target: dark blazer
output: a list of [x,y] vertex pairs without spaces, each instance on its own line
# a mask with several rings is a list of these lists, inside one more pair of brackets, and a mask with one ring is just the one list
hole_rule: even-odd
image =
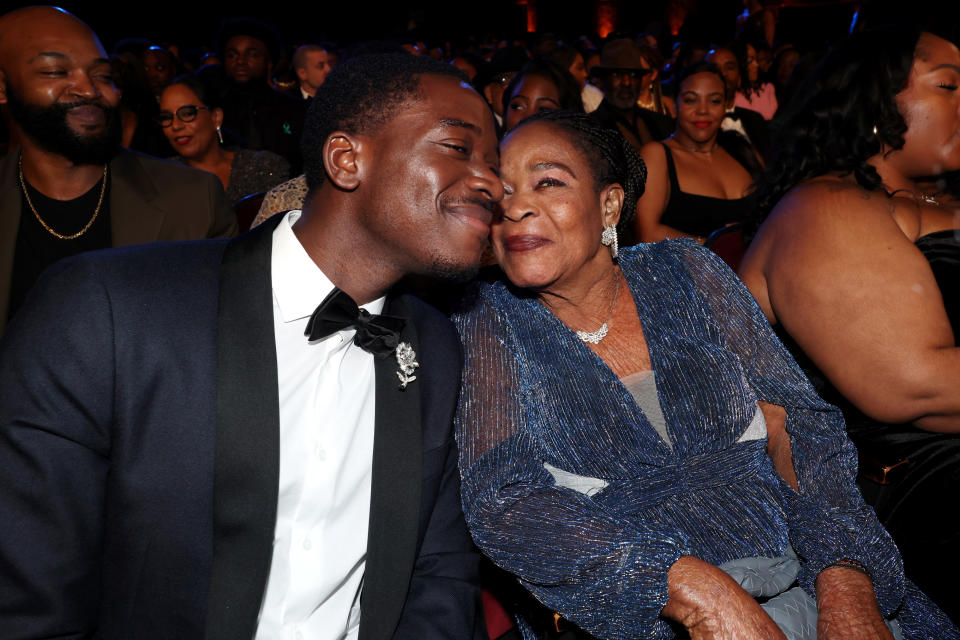
[[[635,106],[632,111],[633,117],[632,122],[623,115],[621,111],[604,99],[595,111],[589,114],[592,118],[608,128],[618,130],[638,152],[643,145],[651,141],[661,141],[673,133],[675,126],[674,120],[668,116]],[[646,131],[642,131],[641,122]]]
[[[252,638],[270,566],[278,489],[279,415],[270,269],[271,233],[278,218],[232,241],[163,244],[82,254],[55,264],[40,280],[0,343],[0,616],[3,638],[86,637],[129,639]],[[460,350],[457,336],[446,318],[411,295],[391,296],[385,312],[409,319],[402,338],[412,344],[420,365],[416,380],[400,391],[395,358],[376,359],[376,414],[370,523],[360,631],[361,640],[484,637],[483,624],[478,617],[477,558],[463,520],[451,423],[459,386]]]
[[732,113],[728,113],[726,117],[739,120],[742,124],[750,142],[757,150],[764,159],[769,159],[771,145],[769,124],[758,112],[741,107],[735,107]]
[[[161,241],[229,237],[237,234],[236,219],[224,196],[222,186],[214,175],[123,149],[110,161],[110,209],[112,242],[115,247]],[[16,241],[22,209],[22,198],[17,169],[20,149],[15,148],[0,160],[0,334],[2,334],[7,318]]]

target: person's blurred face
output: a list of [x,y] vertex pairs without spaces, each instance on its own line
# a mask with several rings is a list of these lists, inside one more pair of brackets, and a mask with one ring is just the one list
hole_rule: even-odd
[[772,55],[769,49],[761,49],[756,52],[756,56],[759,66],[760,72],[765,73],[769,72],[773,61]]
[[584,59],[578,52],[573,62],[570,66],[568,70],[578,82],[581,87],[585,86],[588,76],[588,74]]
[[235,82],[239,84],[244,84],[253,80],[266,80],[269,72],[270,59],[267,45],[259,39],[244,35],[235,35],[227,40],[224,51],[224,73]]
[[120,98],[114,85],[109,61],[102,46],[87,26],[67,14],[48,8],[36,8],[20,14],[6,22],[7,30],[0,37],[4,42],[3,72],[0,76],[0,104],[6,104],[14,125],[38,147],[63,156],[77,164],[99,164],[107,161],[119,149],[121,131],[118,109]]
[[748,78],[751,85],[755,84],[758,80],[760,68],[756,50],[753,46],[748,44],[746,47],[746,66],[748,74]]
[[707,56],[707,60],[716,64],[720,69],[726,84],[727,95],[732,96],[739,89],[740,83],[740,78],[739,65],[736,57],[731,50],[721,48],[711,51]]
[[316,91],[323,83],[331,68],[329,64],[328,55],[326,51],[321,50],[307,52],[305,56],[305,66],[302,68],[297,68],[296,73],[300,81],[301,86],[308,94],[313,95]]
[[505,121],[505,130],[509,131],[523,120],[530,117],[543,110],[557,110],[561,108],[559,91],[552,81],[542,76],[530,74],[523,77],[515,89],[507,106],[507,111],[504,115]]
[[175,74],[175,67],[173,58],[168,52],[160,50],[148,50],[143,54],[142,59],[149,85],[154,94],[159,95],[166,86],[170,84]]
[[682,146],[696,146],[703,145],[715,140],[725,114],[725,86],[723,80],[713,72],[702,72],[691,75],[682,82],[679,88],[677,103],[677,126],[675,138]]
[[923,33],[917,45],[917,52],[906,88],[896,96],[897,106],[907,125],[903,148],[887,155],[888,161],[908,177],[938,175],[944,172],[960,170],[960,84],[960,50],[948,41],[928,33]]
[[799,52],[795,50],[790,50],[781,55],[776,70],[776,75],[778,83],[782,87],[788,83],[800,58]]
[[651,69],[647,67],[641,69],[620,69],[604,71],[603,88],[606,99],[614,106],[620,109],[629,109],[635,106],[641,93],[645,75],[650,75]]
[[600,243],[603,226],[616,222],[620,212],[606,213],[603,204],[610,186],[597,193],[593,171],[587,159],[556,126],[541,121],[521,127],[507,136],[501,144],[501,176],[504,186],[502,213],[491,226],[491,239],[494,255],[510,281],[520,287],[541,291],[563,286],[584,269],[607,268],[612,264],[609,250]]
[[190,88],[180,84],[169,85],[163,92],[160,101],[160,115],[162,131],[177,154],[189,160],[203,158],[217,143],[216,127],[222,123],[222,111],[218,109],[209,109]]

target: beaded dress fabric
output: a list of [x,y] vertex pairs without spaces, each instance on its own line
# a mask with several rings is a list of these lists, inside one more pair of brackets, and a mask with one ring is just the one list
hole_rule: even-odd
[[[752,296],[719,258],[690,241],[669,241],[622,250],[619,262],[636,304],[648,346],[669,443],[658,434],[624,385],[598,357],[540,303],[501,283],[483,284],[455,317],[465,349],[463,385],[457,419],[464,511],[476,543],[497,564],[511,572],[543,603],[599,638],[673,638],[673,629],[658,616],[667,599],[667,570],[681,556],[692,555],[717,565],[741,558],[782,556],[792,547],[800,559],[799,585],[812,596],[814,579],[824,567],[844,558],[861,562],[870,573],[883,615],[897,616],[905,637],[960,637],[942,614],[904,577],[899,553],[855,487],[856,453],[845,434],[841,413],[820,399],[775,336]],[[758,412],[758,399],[785,407],[800,492],[796,493],[779,477],[766,453],[766,437],[747,434]]]

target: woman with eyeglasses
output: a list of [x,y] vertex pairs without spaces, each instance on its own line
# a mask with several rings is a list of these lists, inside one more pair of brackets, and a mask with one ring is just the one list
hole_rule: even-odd
[[707,62],[699,62],[686,68],[678,74],[677,121],[675,132],[665,141],[646,144],[639,152],[649,169],[650,178],[645,192],[637,204],[634,234],[642,242],[655,242],[667,238],[692,237],[702,244],[712,231],[743,219],[750,209],[749,194],[761,166],[749,143],[736,132],[721,132],[721,124],[725,116],[725,88],[723,75],[717,65]]
[[217,93],[208,80],[202,76],[194,75],[178,78],[162,92],[160,100],[160,112],[157,119],[168,141],[177,154],[175,159],[188,165],[217,175],[224,187],[228,200],[235,202],[251,194],[264,192],[289,178],[290,164],[279,155],[265,150],[230,149],[223,146],[222,128],[223,112],[218,103]]

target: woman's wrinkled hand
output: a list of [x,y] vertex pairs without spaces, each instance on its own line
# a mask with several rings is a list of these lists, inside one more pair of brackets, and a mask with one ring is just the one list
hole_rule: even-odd
[[785,636],[767,614],[748,593],[727,574],[715,566],[691,556],[683,556],[672,565],[668,574],[668,600],[662,611],[662,615],[678,622],[686,628],[692,640],[785,640]]
[[892,640],[893,637],[886,625],[880,612],[870,579],[867,575],[852,569],[841,567],[829,567],[820,573],[816,582],[818,617],[818,640]]

